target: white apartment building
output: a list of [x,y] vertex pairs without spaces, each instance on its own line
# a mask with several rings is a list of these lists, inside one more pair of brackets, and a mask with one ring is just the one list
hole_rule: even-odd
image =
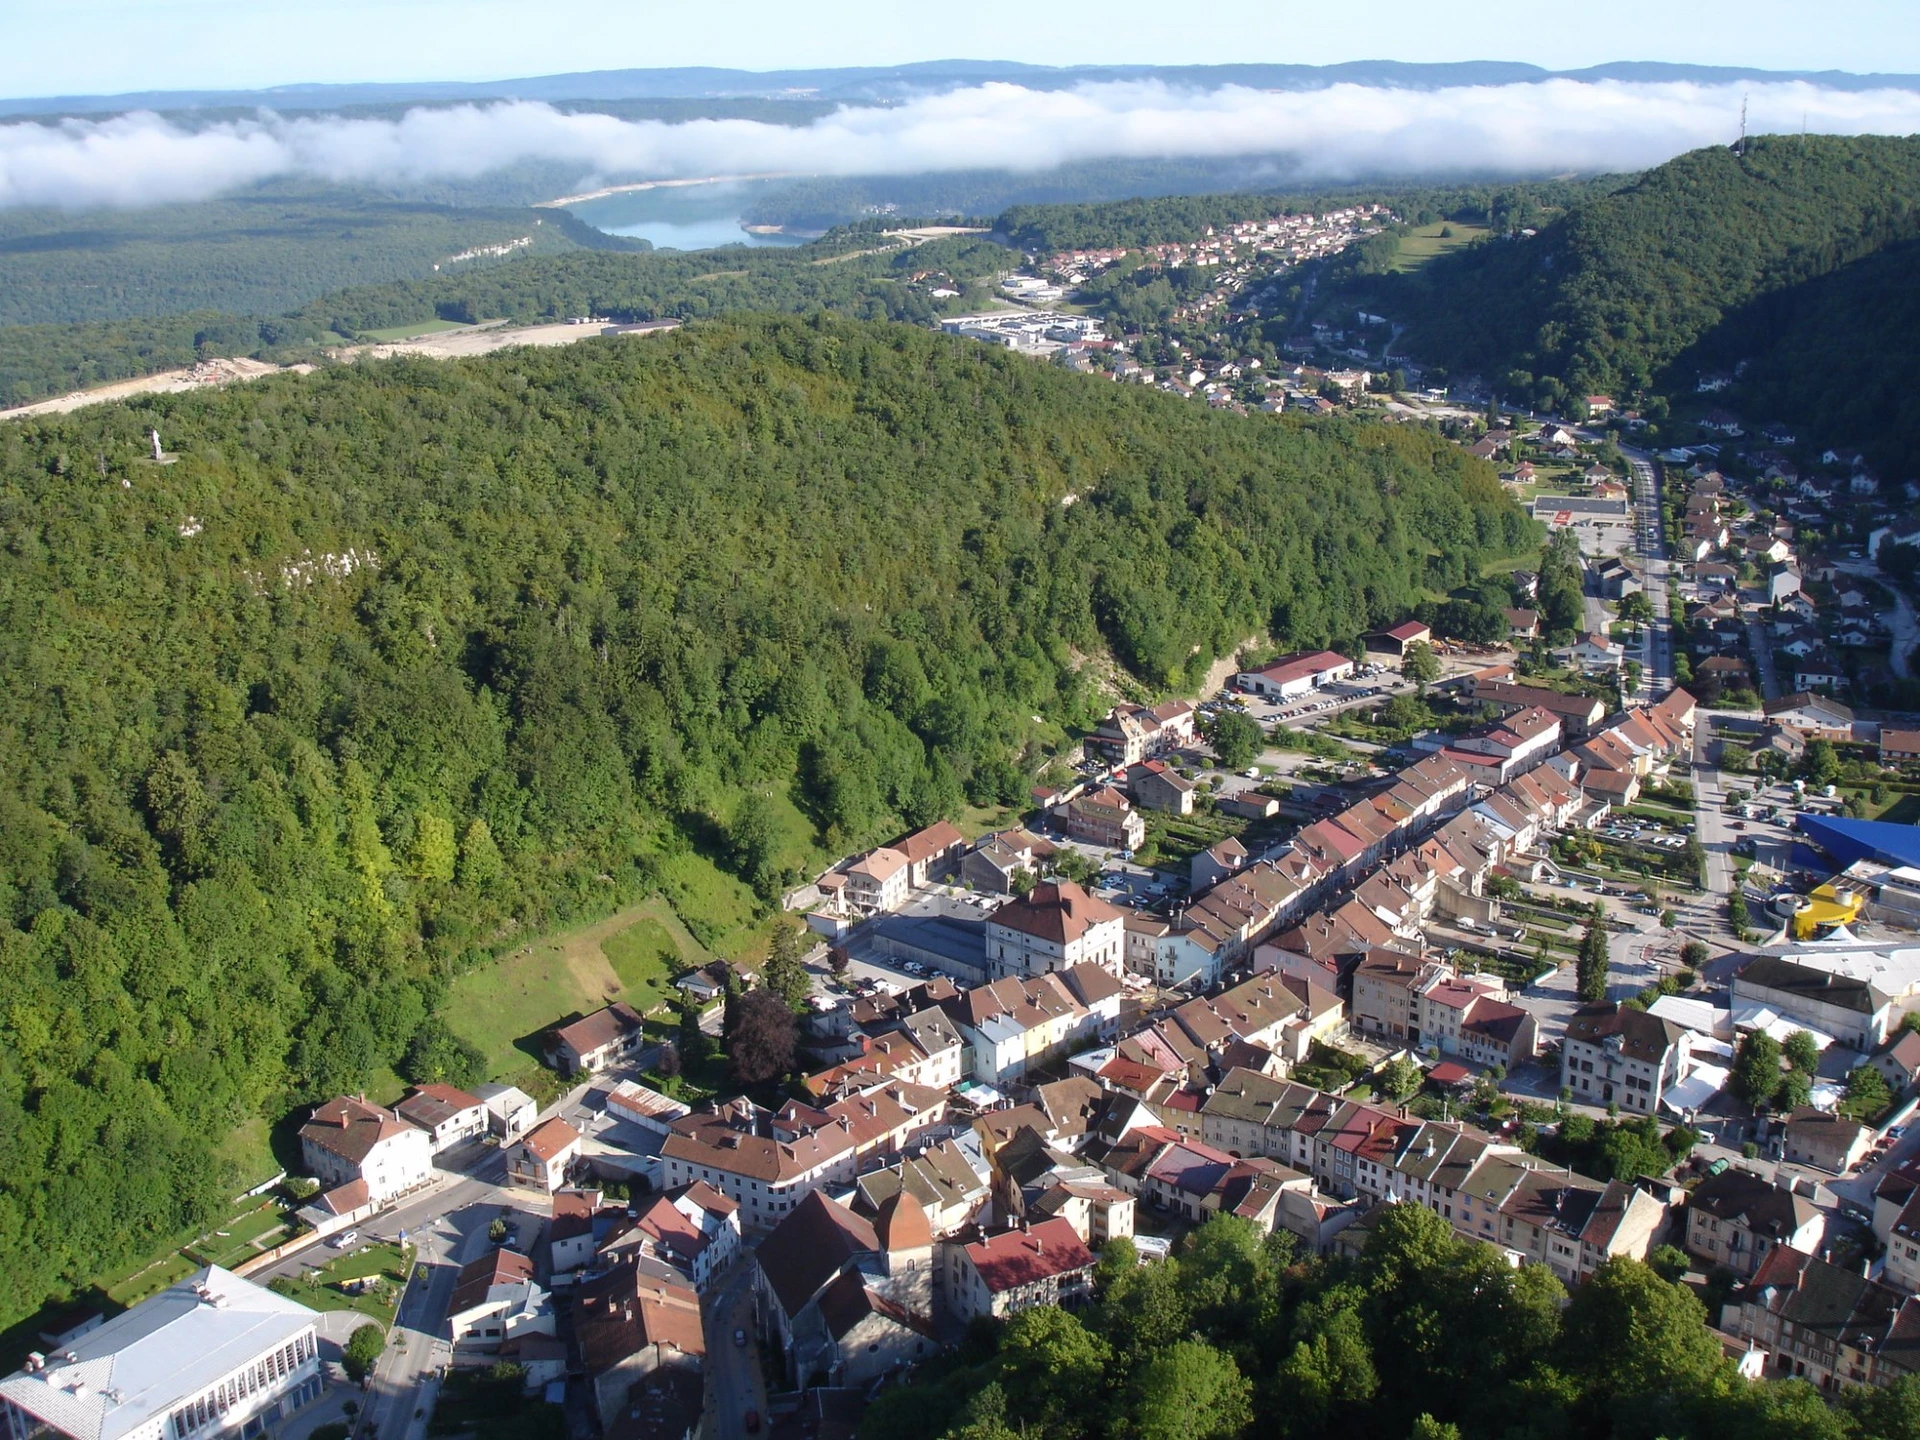
[[303,1161],[309,1173],[328,1191],[360,1181],[367,1191],[360,1202],[381,1205],[428,1182],[432,1175],[432,1142],[428,1132],[404,1120],[392,1112],[358,1098],[341,1096],[318,1107],[300,1131]]
[[1126,942],[1123,911],[1087,894],[1077,883],[1065,881],[1035,886],[1027,895],[996,909],[986,923],[987,970],[995,977],[1040,975],[1066,970],[1083,963],[1097,964],[1117,976],[1124,970]]
[[911,865],[906,855],[890,847],[879,847],[854,862],[845,871],[845,896],[848,906],[858,913],[867,914],[896,910],[905,904],[911,889]]
[[1601,1106],[1617,1104],[1623,1113],[1655,1115],[1668,1090],[1680,1081],[1690,1055],[1691,1033],[1670,1021],[1607,1001],[1581,1005],[1567,1025],[1562,1052],[1561,1083],[1580,1102]]
[[403,1119],[428,1133],[431,1149],[436,1154],[455,1145],[484,1136],[489,1127],[489,1113],[484,1101],[447,1084],[429,1083],[415,1088],[395,1106],[395,1112]]

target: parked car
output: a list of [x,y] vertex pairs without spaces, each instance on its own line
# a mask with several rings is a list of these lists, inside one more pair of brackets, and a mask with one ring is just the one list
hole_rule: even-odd
[[736,1328],[733,1333],[733,1342],[738,1347],[745,1347],[747,1343],[747,1336],[744,1328]]
[[348,1230],[329,1240],[329,1244],[333,1249],[348,1249],[359,1242],[358,1232],[354,1230]]

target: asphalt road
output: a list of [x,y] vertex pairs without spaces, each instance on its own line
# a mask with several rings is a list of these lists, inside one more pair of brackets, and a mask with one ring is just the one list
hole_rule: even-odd
[[1649,458],[1639,452],[1625,451],[1633,481],[1635,505],[1635,546],[1646,567],[1646,590],[1656,619],[1645,633],[1641,658],[1644,669],[1643,683],[1649,695],[1662,696],[1673,686],[1673,643],[1670,604],[1671,569],[1661,525],[1661,477]]
[[[705,1308],[708,1435],[719,1437],[746,1437],[746,1415],[752,1410],[764,1418],[767,1412],[758,1341],[755,1331],[751,1293],[754,1268],[750,1250],[743,1248],[739,1259],[709,1288]],[[745,1330],[747,1345],[735,1345],[734,1330]]]
[[1771,641],[1762,622],[1757,617],[1747,621],[1749,648],[1754,660],[1763,700],[1779,699],[1782,694],[1782,686],[1776,672]]
[[[450,1160],[464,1167],[459,1171],[440,1171],[438,1181],[358,1228],[364,1240],[405,1240],[415,1246],[415,1269],[403,1294],[387,1348],[367,1385],[356,1424],[356,1440],[424,1440],[437,1392],[437,1374],[451,1359],[451,1346],[445,1338],[448,1307],[460,1267],[486,1253],[491,1244],[487,1232],[493,1220],[509,1209],[524,1214],[523,1235],[550,1215],[550,1202],[535,1192],[506,1185],[505,1155],[498,1147],[474,1145]],[[322,1242],[249,1276],[258,1283],[323,1265],[340,1253]],[[539,1116],[565,1115],[578,1123],[590,1084],[579,1086]]]

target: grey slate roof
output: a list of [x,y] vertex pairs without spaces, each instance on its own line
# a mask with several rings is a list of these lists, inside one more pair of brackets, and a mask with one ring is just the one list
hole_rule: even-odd
[[303,1305],[211,1265],[71,1342],[48,1369],[36,1375],[19,1370],[0,1381],[0,1396],[75,1440],[116,1440],[148,1425],[247,1364],[274,1351],[314,1325],[316,1314]]

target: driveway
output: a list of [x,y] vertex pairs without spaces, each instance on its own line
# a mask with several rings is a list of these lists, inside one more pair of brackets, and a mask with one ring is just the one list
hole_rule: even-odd
[[1920,624],[1916,623],[1915,611],[1908,597],[1899,587],[1892,585],[1871,561],[1855,561],[1835,562],[1834,568],[1844,573],[1874,580],[1883,585],[1894,595],[1894,610],[1886,618],[1891,634],[1888,663],[1895,676],[1903,680],[1911,678],[1910,654],[1920,640]]
[[1771,642],[1761,621],[1751,617],[1747,623],[1749,649],[1753,657],[1761,686],[1763,699],[1770,700],[1780,698],[1781,688],[1776,672]]

